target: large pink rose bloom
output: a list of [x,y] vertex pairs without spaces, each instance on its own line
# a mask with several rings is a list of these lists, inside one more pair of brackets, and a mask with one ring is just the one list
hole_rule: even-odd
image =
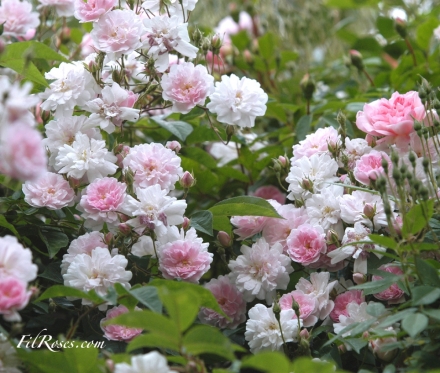
[[[303,327],[309,327],[315,325],[319,318],[315,314],[315,308],[317,311],[318,307],[316,297],[312,294],[306,294],[300,290],[295,290],[291,292],[282,296],[279,301],[281,310],[287,310],[292,309],[293,299],[298,303],[299,307],[300,315],[300,319],[303,320]],[[292,318],[297,319],[296,313]]]
[[12,276],[4,278],[1,278],[0,285],[0,312],[3,316],[6,321],[21,321],[21,318],[17,311],[22,309],[28,304],[31,292],[26,290],[26,283]]
[[[381,292],[372,295],[376,298],[383,301],[388,301],[391,303],[398,303],[402,300],[404,295],[404,291],[400,289],[397,283],[394,283],[387,289]],[[404,273],[400,267],[392,264],[382,265],[378,270],[391,273],[395,275],[403,275]],[[372,277],[372,281],[379,281],[383,277],[375,275]]]
[[371,180],[375,180],[380,176],[385,176],[384,170],[382,166],[382,161],[383,159],[387,161],[389,166],[389,169],[392,170],[392,163],[388,155],[384,152],[374,151],[374,150],[369,153],[362,155],[360,159],[356,161],[356,164],[354,170],[354,176],[356,180],[365,185],[370,185]]
[[[128,342],[138,335],[142,333],[142,329],[132,328],[120,325],[104,325],[105,322],[129,311],[124,305],[118,305],[120,306],[114,307],[106,312],[106,317],[101,320],[100,325],[104,333],[104,337],[109,340],[118,341],[123,341]],[[140,310],[139,308],[136,309]]]
[[75,193],[66,180],[61,175],[48,172],[37,180],[34,182],[28,181],[21,187],[25,196],[25,201],[30,205],[34,207],[45,207],[49,209],[56,210],[68,206],[72,206],[74,202]]
[[114,10],[102,16],[94,25],[94,27],[91,33],[91,37],[96,48],[101,51],[105,52],[111,56],[111,58],[118,58],[123,54],[128,54],[141,47],[142,45],[140,39],[145,31],[141,18],[137,14],[130,10],[121,10]]
[[86,22],[91,22],[98,21],[101,16],[108,12],[117,4],[117,0],[90,0],[86,1],[80,0],[74,0],[74,6],[75,8],[74,15],[81,23]]
[[425,108],[418,95],[414,90],[402,95],[395,91],[389,100],[384,98],[375,101],[369,104],[365,104],[363,110],[357,113],[356,124],[358,128],[369,135],[380,137],[378,143],[385,142],[389,144],[395,144],[400,147],[406,148],[410,139],[410,135],[414,130],[414,121],[423,121],[425,114]]
[[201,65],[194,66],[192,62],[185,62],[178,64],[173,64],[170,69],[170,73],[163,75],[161,82],[163,99],[173,102],[172,111],[186,114],[197,105],[204,105],[207,96],[214,92],[214,78],[208,72],[205,66]]
[[0,172],[5,174],[13,178],[24,180],[35,180],[47,172],[47,156],[42,141],[43,139],[39,131],[32,128],[25,124],[18,123],[8,126],[4,132],[0,141]]
[[246,321],[246,304],[241,293],[234,284],[231,283],[229,277],[225,276],[219,276],[218,279],[212,279],[203,286],[210,290],[216,299],[224,313],[230,318],[229,320],[225,317],[210,309],[202,307],[199,313],[199,318],[203,324],[207,324],[221,328],[235,329],[240,324]]
[[321,253],[325,253],[327,249],[324,230],[321,226],[313,226],[307,223],[300,225],[297,229],[293,229],[286,241],[287,243],[287,253],[292,260],[303,265],[308,265],[317,261],[320,257]]
[[24,37],[27,39],[33,37],[35,30],[40,25],[39,14],[32,11],[32,5],[29,1],[9,0],[3,0],[0,9],[0,24],[3,24],[4,30],[3,35],[15,37],[15,38]]
[[183,174],[183,170],[180,166],[182,160],[172,150],[165,148],[162,144],[157,143],[143,144],[134,146],[130,151],[128,155],[124,158],[123,163],[125,170],[130,169],[134,174],[134,187],[145,188],[155,185],[159,185],[163,190],[173,190],[175,184]]
[[195,229],[191,228],[184,235],[183,228],[180,232],[180,238],[172,242],[167,243],[161,247],[159,255],[159,269],[162,273],[163,277],[167,279],[180,279],[188,282],[197,283],[202,276],[210,269],[210,265],[213,259],[213,254],[208,252],[207,248],[210,244],[204,243],[202,239],[197,237]]
[[359,305],[365,301],[362,291],[358,290],[351,290],[338,295],[334,301],[334,308],[330,314],[330,318],[335,322],[339,323],[340,321],[339,319],[340,315],[345,315],[343,316],[349,317],[349,313],[347,309],[348,304],[353,303],[353,302],[359,304]]

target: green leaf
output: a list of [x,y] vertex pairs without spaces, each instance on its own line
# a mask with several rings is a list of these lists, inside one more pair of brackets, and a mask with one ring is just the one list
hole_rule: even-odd
[[436,287],[440,287],[440,280],[437,269],[436,269],[427,262],[419,257],[415,257],[415,263],[418,275],[420,280],[423,284],[432,286]]
[[[226,316],[218,304],[216,299],[210,291],[202,286],[197,284],[193,284],[184,282],[170,281],[171,280],[154,279],[149,285],[160,287],[165,287],[172,291],[177,291],[190,292],[194,294],[198,297],[198,301],[201,307],[209,308],[222,315]],[[197,300],[194,301],[197,302]]]
[[402,229],[402,235],[405,237],[409,235],[414,235],[418,233],[427,226],[428,223],[433,214],[434,200],[430,200],[420,204],[414,205],[404,217]]
[[425,314],[432,318],[437,320],[440,321],[440,310],[438,309],[424,309],[423,312]]
[[138,288],[130,290],[130,294],[134,296],[138,301],[153,311],[158,313],[162,313],[162,304],[159,298],[158,293],[156,288],[149,286],[143,286]]
[[401,320],[410,314],[414,313],[417,309],[415,308],[410,308],[396,313],[390,316],[389,316],[378,325],[377,328],[386,328],[397,322]]
[[224,358],[228,360],[233,361],[235,358],[231,341],[220,332],[217,328],[205,325],[196,325],[185,334],[183,341],[183,345],[186,351],[192,355],[209,354],[213,354]]
[[402,328],[413,338],[414,338],[425,329],[428,325],[428,317],[420,313],[417,313],[408,315],[403,319],[402,324]]
[[[263,372],[268,373],[287,373],[291,372],[289,365],[289,361],[282,353],[276,352],[262,352],[247,358],[243,359],[241,367],[244,368],[256,369]],[[299,372],[304,372],[300,370]]]
[[359,354],[361,349],[367,345],[368,343],[368,341],[362,338],[344,338],[344,342],[351,346],[355,352]]
[[438,288],[430,286],[422,285],[424,286],[418,286],[412,289],[412,301],[413,305],[417,306],[420,305],[427,305],[431,304],[440,298],[440,288]]
[[366,311],[369,315],[376,317],[378,317],[384,314],[385,312],[385,306],[381,303],[376,302],[368,304]]
[[52,258],[58,253],[60,249],[68,246],[69,242],[68,236],[60,231],[57,231],[41,229],[39,231],[39,235],[45,244],[47,248],[49,253],[49,257]]
[[431,17],[417,27],[416,35],[416,39],[417,43],[422,49],[427,50],[429,47],[430,43],[433,33],[434,29],[439,25],[439,21],[434,17]]
[[301,141],[305,139],[306,135],[310,133],[311,125],[313,119],[313,115],[303,115],[299,120],[296,125],[295,132],[297,140],[297,141]]
[[380,34],[386,38],[387,39],[392,37],[396,35],[396,32],[394,28],[394,23],[392,19],[391,18],[379,16],[376,21],[376,25]]
[[181,121],[166,121],[162,119],[154,117],[150,119],[161,127],[167,130],[178,138],[179,140],[184,141],[187,137],[193,130],[193,127],[189,124],[185,122]]
[[33,302],[39,302],[46,299],[60,297],[69,297],[82,298],[90,300],[96,303],[100,303],[104,301],[95,293],[87,293],[77,289],[62,285],[54,285],[46,290],[38,299]]
[[396,249],[398,244],[395,240],[390,237],[374,234],[370,234],[369,237],[372,242],[377,244],[385,248]]
[[375,294],[383,291],[387,289],[400,278],[397,276],[391,276],[377,281],[367,282],[363,284],[355,286],[350,288],[350,290],[363,290],[365,295]]
[[274,34],[270,32],[268,32],[261,36],[258,40],[259,50],[260,54],[265,60],[269,61],[275,58],[275,51],[277,46],[276,39]]
[[61,271],[60,266],[61,262],[53,262],[49,264],[48,264],[43,272],[44,273],[39,274],[38,277],[45,278],[54,282],[62,284],[64,283],[64,280],[61,274]]
[[137,349],[146,347],[157,348],[164,348],[173,350],[178,351],[179,349],[178,345],[175,339],[171,338],[167,335],[159,332],[154,332],[156,333],[151,333],[140,335],[132,340],[127,347],[127,353]]
[[234,35],[230,35],[231,40],[234,45],[236,46],[239,51],[244,51],[249,46],[251,41],[246,30],[242,30]]
[[187,147],[187,148],[182,149],[181,154],[188,158],[193,160],[203,165],[209,169],[216,169],[217,167],[217,163],[215,159],[208,153],[202,149],[201,148],[193,147]]
[[[179,351],[180,341],[181,336],[178,330],[176,323],[172,320],[160,314],[147,310],[143,310],[141,311],[132,311],[118,316],[106,322],[106,325],[124,325],[133,328],[138,328],[146,330],[156,335],[160,335],[162,343],[166,343],[168,344],[167,348],[170,348],[176,351]],[[130,344],[128,348],[129,350],[138,348],[139,346],[134,347],[141,342],[137,342],[134,344]],[[135,338],[132,343],[136,340]]]
[[126,289],[120,284],[115,282],[114,289],[115,290],[117,295],[119,296],[117,300],[119,304],[121,304],[125,306],[131,311],[133,311],[135,307],[138,303],[139,301]]
[[278,218],[282,218],[268,202],[262,198],[246,196],[236,197],[224,200],[218,203],[209,209],[213,214],[214,216],[218,215],[229,216],[264,216]]
[[190,289],[175,289],[171,290],[165,286],[159,286],[157,289],[161,300],[166,308],[167,312],[172,320],[176,323],[179,331],[183,332],[189,328],[195,319],[199,311],[200,305],[200,300],[196,292]]
[[14,226],[7,221],[4,215],[0,215],[0,227],[2,227],[6,228],[12,232],[15,236],[20,237],[19,233],[17,231]]
[[214,215],[213,218],[213,229],[217,231],[224,231],[230,235],[232,235],[232,232],[233,228],[230,222],[230,220],[227,216],[219,215]]
[[205,211],[199,211],[192,214],[190,220],[190,225],[199,231],[207,234],[211,236],[213,236],[213,216],[211,211],[203,210]]

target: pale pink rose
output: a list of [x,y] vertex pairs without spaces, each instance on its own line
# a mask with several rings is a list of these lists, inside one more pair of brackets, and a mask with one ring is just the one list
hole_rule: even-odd
[[313,226],[307,223],[300,225],[297,229],[293,229],[286,241],[287,245],[287,253],[292,260],[303,265],[308,265],[317,261],[322,253],[325,253],[327,249],[324,230],[321,226]]
[[81,23],[86,22],[93,22],[98,21],[101,16],[108,12],[117,4],[117,0],[90,0],[86,1],[80,0],[74,0],[74,4],[75,10],[74,15]]
[[360,305],[362,303],[366,301],[361,290],[350,290],[338,295],[334,300],[334,307],[331,313],[330,312],[330,317],[333,321],[338,323],[340,315],[349,316],[348,310],[347,309],[347,305],[354,302]]
[[389,170],[392,170],[392,163],[389,157],[385,152],[381,152],[373,150],[369,153],[361,156],[359,160],[357,160],[354,170],[354,176],[356,180],[365,185],[370,185],[371,181],[376,179],[381,176],[385,176],[385,172],[382,166],[382,160],[384,159],[388,162]]
[[201,65],[194,66],[192,62],[185,62],[178,64],[172,64],[169,74],[162,75],[161,85],[163,90],[162,95],[164,99],[173,102],[172,111],[186,114],[197,105],[204,105],[207,96],[214,92],[214,79],[212,75],[209,75],[205,66]]
[[389,144],[395,144],[400,147],[407,148],[411,133],[414,132],[414,120],[423,121],[425,114],[425,108],[416,91],[411,91],[405,94],[401,94],[394,92],[389,100],[384,98],[375,101],[369,104],[365,104],[363,110],[357,113],[356,124],[358,128],[369,135],[379,137],[378,143],[385,142]]
[[398,348],[393,349],[387,348],[386,344],[393,344],[397,342],[396,331],[391,327],[389,327],[384,330],[390,332],[390,336],[369,341],[369,347],[376,356],[380,359],[386,362],[390,362],[396,355],[398,351]]
[[106,177],[99,179],[95,179],[83,192],[78,208],[79,211],[83,212],[82,216],[86,219],[85,226],[88,227],[102,227],[104,222],[113,226],[114,225],[119,223],[119,213],[127,212],[125,206],[127,202],[126,188],[126,184],[119,182],[114,178]]
[[[397,283],[394,283],[387,289],[381,292],[372,295],[376,298],[383,301],[389,301],[392,303],[397,303],[401,300],[404,295],[404,291],[400,289]],[[379,267],[379,270],[388,272],[397,275],[403,275],[404,273],[400,267],[396,265],[392,264],[387,264]],[[372,281],[378,281],[382,279],[382,276],[373,275]]]
[[177,141],[173,140],[175,141],[168,141],[165,146],[167,148],[173,151],[177,154],[181,149],[181,144]]
[[53,210],[57,210],[67,206],[72,206],[74,203],[75,193],[68,183],[61,175],[48,172],[38,179],[39,180],[33,182],[29,181],[23,184],[22,189],[25,196],[25,201],[30,205],[34,207],[45,207]]
[[3,35],[17,38],[22,37],[26,38],[30,36],[31,39],[35,33],[35,29],[40,25],[39,14],[36,12],[32,12],[32,5],[29,1],[9,0],[3,0],[0,7],[0,24],[3,24],[4,30]]
[[119,166],[118,167],[122,169],[123,167],[123,161],[130,151],[130,146],[119,144],[115,150],[115,154],[117,158],[117,162],[115,163]]
[[305,208],[297,208],[293,205],[289,204],[290,205],[283,205],[275,208],[279,215],[280,215],[285,219],[268,218],[265,226],[262,235],[270,245],[272,245],[278,242],[282,244],[284,252],[287,248],[287,244],[286,241],[292,230],[309,221],[309,217]]
[[10,276],[1,278],[0,285],[0,312],[3,316],[6,321],[21,321],[21,318],[17,311],[22,309],[28,304],[31,292],[26,290],[26,283],[12,276]]
[[322,154],[324,153],[329,154],[329,145],[335,148],[337,144],[340,143],[340,137],[337,130],[332,127],[327,127],[325,128],[320,128],[312,134],[307,135],[305,139],[301,141],[297,144],[293,146],[293,160],[299,159],[303,157],[310,157],[315,154]]
[[[120,306],[114,307],[106,312],[106,317],[101,320],[100,324],[101,328],[104,333],[104,337],[108,339],[108,340],[129,342],[138,335],[142,333],[142,329],[132,328],[120,325],[110,325],[104,326],[105,322],[129,311],[124,305],[118,305]],[[135,309],[140,310],[139,307]]]
[[95,47],[94,46],[93,41],[91,37],[90,33],[86,33],[83,37],[80,45],[81,49],[81,57],[83,57],[84,58],[97,51]]
[[[279,301],[282,310],[287,310],[292,309],[293,298],[299,305],[300,319],[303,320],[303,327],[310,327],[315,325],[319,318],[314,314],[317,307],[317,301],[314,295],[310,294],[305,294],[300,290],[295,290],[291,292],[282,296]],[[293,318],[297,319],[296,314],[293,314]]]
[[42,143],[43,139],[39,131],[21,123],[17,123],[7,127],[4,131],[0,139],[0,172],[1,172],[13,178],[24,180],[35,180],[47,172],[47,157],[45,149]]
[[137,14],[130,10],[121,10],[117,9],[103,15],[94,25],[91,35],[94,45],[99,50],[105,52],[113,58],[118,58],[123,54],[128,54],[142,46],[140,39],[145,32],[145,30],[141,19]]
[[221,328],[235,329],[240,324],[246,321],[246,304],[241,293],[234,284],[231,283],[229,277],[225,276],[219,276],[218,279],[212,279],[203,286],[208,289],[209,289],[216,299],[222,310],[230,319],[230,320],[214,311],[207,308],[201,308],[198,316],[202,323],[207,324]]
[[271,199],[276,201],[281,204],[284,204],[286,200],[286,194],[281,192],[277,187],[273,186],[262,186],[255,190],[256,191],[252,194],[253,196],[263,198],[267,200]]
[[123,161],[125,170],[130,169],[134,174],[134,187],[145,188],[154,185],[158,185],[165,190],[173,190],[175,184],[183,174],[183,170],[180,166],[182,160],[171,150],[166,148],[160,143],[145,144],[137,145],[133,147]]
[[159,258],[159,269],[162,273],[163,277],[167,279],[180,279],[188,282],[197,283],[202,276],[210,269],[210,265],[213,259],[213,254],[208,252],[207,248],[210,244],[204,243],[202,239],[197,237],[196,230],[192,228],[185,233],[181,229],[179,238],[160,247]]
[[263,229],[268,219],[269,218],[258,216],[232,216],[230,220],[231,222],[237,229],[234,229],[234,233],[239,236],[238,240],[243,240],[261,232]]

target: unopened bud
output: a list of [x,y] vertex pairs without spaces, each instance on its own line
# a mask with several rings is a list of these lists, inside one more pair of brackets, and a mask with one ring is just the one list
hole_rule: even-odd
[[32,298],[36,298],[38,297],[40,293],[40,289],[36,286],[31,286],[29,289]]
[[343,354],[347,352],[347,349],[345,345],[343,344],[342,344],[338,346],[338,349],[341,354]]
[[6,44],[3,38],[0,37],[0,54],[2,54],[3,53],[6,46]]
[[124,223],[120,223],[118,227],[119,231],[124,235],[129,235],[131,232],[131,228],[128,224]]
[[252,64],[254,60],[252,53],[247,49],[243,52],[243,56],[245,60],[248,64]]
[[177,154],[181,149],[181,144],[177,141],[168,141],[166,144],[166,148],[167,148],[173,151]]
[[337,232],[332,229],[329,229],[327,233],[327,235],[326,240],[328,245],[334,245],[339,246],[339,238]]
[[199,29],[197,28],[196,28],[192,35],[193,40],[194,44],[194,45],[199,46],[200,43],[203,37],[203,35]]
[[307,329],[305,328],[301,330],[300,333],[300,337],[305,339],[309,339],[310,335]]
[[356,50],[350,50],[349,54],[351,63],[354,66],[360,71],[363,71],[364,69],[363,58],[360,52]]
[[370,332],[366,331],[362,334],[362,338],[367,339],[369,338],[369,333]]
[[223,247],[229,247],[231,246],[233,241],[231,237],[228,233],[223,231],[219,231],[217,238],[220,243]]
[[214,35],[211,39],[211,49],[214,55],[218,55],[221,47],[222,45],[222,41],[219,36],[220,35]]
[[191,220],[186,217],[185,216],[182,224],[182,228],[185,230],[189,228]]
[[112,359],[107,359],[105,362],[105,364],[107,368],[110,372],[113,372],[115,369],[115,364]]
[[311,100],[312,97],[315,90],[315,84],[308,73],[306,74],[305,74],[300,83],[301,90],[302,90],[304,98],[307,100]]
[[202,38],[202,39],[200,43],[200,48],[204,53],[205,54],[210,50],[211,46],[211,42],[209,38],[206,37]]
[[228,144],[235,132],[235,126],[233,125],[228,125],[226,128],[227,142]]
[[295,300],[293,296],[292,297],[292,309],[294,310],[295,314],[299,320],[300,317],[300,310],[299,305]]
[[281,312],[281,308],[278,301],[275,301],[273,305],[273,311],[275,315],[280,314]]
[[0,24],[0,36],[3,34],[4,30],[4,24],[6,21]]
[[301,185],[302,188],[307,191],[313,192],[313,182],[307,179],[303,179],[300,185]]
[[357,284],[358,285],[362,284],[366,282],[366,275],[365,275],[361,273],[354,273],[353,276],[353,282]]
[[368,203],[367,202],[364,206],[363,213],[368,219],[373,219],[376,213],[376,208],[370,204]]
[[283,156],[279,156],[278,159],[279,162],[282,167],[286,167],[288,164],[288,160],[287,158]]
[[394,26],[397,33],[404,39],[407,37],[407,26],[405,21],[398,17],[395,19],[395,23]]
[[195,185],[196,184],[196,180],[192,174],[189,172],[187,171],[186,170],[180,180],[180,184],[184,189],[188,189]]
[[81,183],[80,179],[76,179],[72,177],[70,177],[69,180],[69,184],[72,189],[78,189],[81,184]]
[[105,234],[104,238],[104,242],[108,245],[110,244],[113,239],[113,234],[111,232],[107,232],[109,233]]

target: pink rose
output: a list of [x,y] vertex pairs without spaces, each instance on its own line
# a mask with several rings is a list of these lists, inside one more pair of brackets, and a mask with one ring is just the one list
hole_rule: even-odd
[[178,64],[172,64],[169,74],[163,74],[161,84],[163,91],[163,98],[173,103],[172,111],[186,114],[197,105],[204,105],[207,96],[214,92],[214,78],[208,72],[205,66],[201,65],[194,66],[192,62],[185,62]]
[[117,4],[117,0],[90,0],[86,1],[80,0],[74,0],[75,11],[74,15],[81,23],[86,22],[91,22],[98,21],[101,16],[108,12]]
[[332,259],[332,258],[327,255],[329,253],[340,248],[338,246],[334,244],[329,244],[331,245],[327,245],[327,252],[325,253],[321,253],[319,259],[315,262],[308,265],[308,268],[325,270],[331,272],[336,272],[348,265],[348,261],[342,260],[338,262],[333,264],[331,263]]
[[6,321],[21,321],[21,318],[17,311],[22,309],[28,304],[31,292],[26,290],[26,283],[12,276],[10,276],[1,279],[0,284],[0,312],[3,316]]
[[360,159],[356,161],[356,164],[354,170],[354,176],[356,180],[365,185],[370,185],[371,180],[376,180],[379,176],[386,175],[382,166],[382,160],[385,159],[388,163],[390,171],[392,168],[392,163],[389,157],[385,152],[380,152],[374,150],[367,154],[362,155]]
[[327,249],[324,230],[321,226],[313,226],[307,223],[300,225],[297,229],[293,229],[287,239],[287,253],[292,260],[303,265],[308,265],[317,261],[320,257],[321,253],[325,253]]
[[361,291],[357,290],[350,290],[337,296],[334,301],[334,307],[331,313],[330,312],[330,317],[334,322],[339,323],[340,321],[339,317],[342,315],[349,317],[349,313],[347,309],[348,304],[352,303],[356,303],[360,305],[362,303],[366,301]]
[[[100,325],[104,333],[104,337],[108,339],[108,340],[129,342],[138,335],[142,333],[142,329],[132,328],[120,325],[110,325],[104,326],[105,322],[129,311],[124,305],[120,305],[107,311],[106,317],[101,320]],[[140,309],[136,307],[136,310],[140,310]]]
[[202,307],[199,313],[199,318],[203,324],[207,324],[221,328],[235,329],[240,324],[246,321],[246,302],[244,301],[242,293],[237,289],[235,285],[231,283],[229,277],[225,276],[219,276],[218,279],[213,279],[204,285],[205,288],[209,289],[216,299],[222,310],[230,319],[230,320],[210,309]]
[[36,207],[45,207],[49,209],[56,210],[68,206],[72,206],[74,203],[75,193],[68,183],[61,175],[48,172],[36,181],[32,182],[28,181],[21,187],[25,196],[25,201],[30,205]]
[[0,172],[1,172],[13,178],[24,180],[35,180],[47,172],[47,156],[42,141],[43,140],[40,132],[25,124],[20,123],[16,123],[8,126],[2,135],[2,143],[0,147]]
[[276,201],[281,204],[284,204],[286,200],[286,194],[281,192],[277,187],[273,186],[263,186],[257,189],[256,189],[252,196],[263,198],[267,200],[271,199]]
[[[404,295],[404,291],[400,289],[397,283],[394,283],[387,289],[381,292],[372,295],[376,298],[383,301],[388,301],[391,303],[398,303],[402,300]],[[379,270],[388,272],[397,275],[403,275],[404,273],[400,267],[396,265],[392,264],[387,264],[380,267],[379,266]],[[382,276],[373,275],[372,281],[377,281],[382,279]]]
[[234,233],[239,236],[239,240],[243,240],[261,232],[265,226],[268,219],[269,218],[257,216],[232,216],[230,220],[231,222],[237,229],[234,229]]
[[423,121],[425,114],[425,108],[418,95],[414,90],[402,95],[395,91],[389,100],[384,98],[375,101],[369,104],[365,104],[363,110],[357,113],[356,124],[358,128],[369,135],[375,136],[381,138],[377,143],[384,142],[391,144],[396,144],[398,147],[407,148],[410,139],[409,135],[414,131],[414,121]]
[[[304,292],[300,290],[296,290],[282,296],[279,301],[282,310],[287,310],[292,309],[293,298],[299,305],[300,319],[303,320],[303,327],[309,327],[315,325],[319,318],[314,314],[317,307],[317,302],[315,296],[312,294],[304,294]],[[297,318],[295,313],[293,319]]]
[[27,41],[34,36],[36,28],[40,25],[39,14],[32,11],[32,2],[15,0],[3,0],[0,9],[0,24],[3,24],[4,29],[3,34],[5,36],[9,36],[17,38],[24,37]]

